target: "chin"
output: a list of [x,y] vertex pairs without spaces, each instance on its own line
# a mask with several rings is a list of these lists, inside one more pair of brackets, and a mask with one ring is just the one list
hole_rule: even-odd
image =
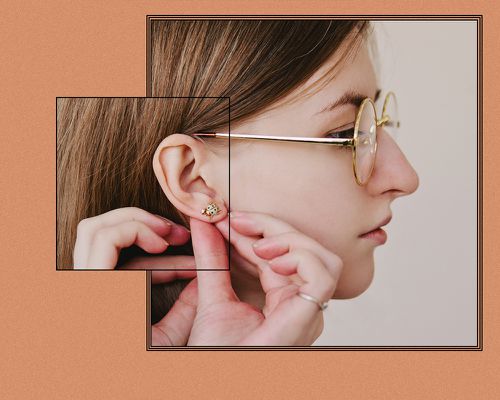
[[361,266],[359,265],[346,269],[347,265],[344,265],[344,271],[341,275],[332,299],[351,299],[359,296],[365,292],[370,286],[373,280],[374,274],[374,263],[372,258],[370,264]]
[[337,288],[332,298],[333,299],[352,299],[357,297],[364,293],[367,289],[368,289],[369,285],[365,287],[357,287],[354,289],[348,288],[350,289],[345,290],[342,288]]

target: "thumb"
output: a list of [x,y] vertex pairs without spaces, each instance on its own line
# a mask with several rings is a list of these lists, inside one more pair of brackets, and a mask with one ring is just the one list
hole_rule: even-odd
[[169,311],[160,321],[152,326],[160,331],[160,338],[156,341],[163,343],[167,343],[171,346],[185,346],[188,340],[189,336],[196,314],[196,310],[198,297],[197,284],[197,280],[195,277],[183,290],[177,300]]
[[229,270],[228,251],[223,237],[217,228],[210,223],[193,218],[190,221],[191,234],[195,261],[197,268],[198,292],[198,301],[199,305],[210,304],[220,302],[237,300],[237,297],[231,285],[230,275]]

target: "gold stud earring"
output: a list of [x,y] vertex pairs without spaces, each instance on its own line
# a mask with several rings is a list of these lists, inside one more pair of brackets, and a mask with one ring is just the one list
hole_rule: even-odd
[[201,214],[205,215],[210,217],[210,218],[220,213],[222,211],[221,210],[217,205],[216,203],[212,202],[210,202],[207,207],[201,210]]

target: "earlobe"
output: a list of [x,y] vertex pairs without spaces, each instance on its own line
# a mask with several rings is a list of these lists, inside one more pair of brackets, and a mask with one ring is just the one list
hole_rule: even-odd
[[170,203],[185,215],[208,222],[217,222],[225,218],[227,213],[224,202],[215,189],[208,186],[206,182],[208,171],[212,168],[202,168],[209,160],[207,151],[202,142],[183,134],[173,134],[166,137],[158,146],[153,157],[153,170],[158,181]]

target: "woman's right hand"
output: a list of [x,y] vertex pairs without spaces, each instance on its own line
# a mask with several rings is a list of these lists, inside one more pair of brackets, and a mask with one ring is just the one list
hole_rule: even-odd
[[[128,246],[136,245],[149,253],[157,254],[165,251],[169,245],[179,245],[184,244],[190,239],[190,232],[183,227],[169,220],[136,207],[126,207],[109,211],[100,215],[84,219],[79,222],[77,229],[77,235],[73,253],[73,259],[74,269],[114,269],[118,261],[120,250]],[[126,269],[158,269],[195,268],[194,257],[190,256],[172,256],[146,257],[138,257],[119,267]],[[178,278],[187,278],[196,276],[194,271],[180,272],[173,277],[171,271],[156,271],[161,274],[155,277],[157,281],[161,281],[160,277],[162,272],[169,281]]]

